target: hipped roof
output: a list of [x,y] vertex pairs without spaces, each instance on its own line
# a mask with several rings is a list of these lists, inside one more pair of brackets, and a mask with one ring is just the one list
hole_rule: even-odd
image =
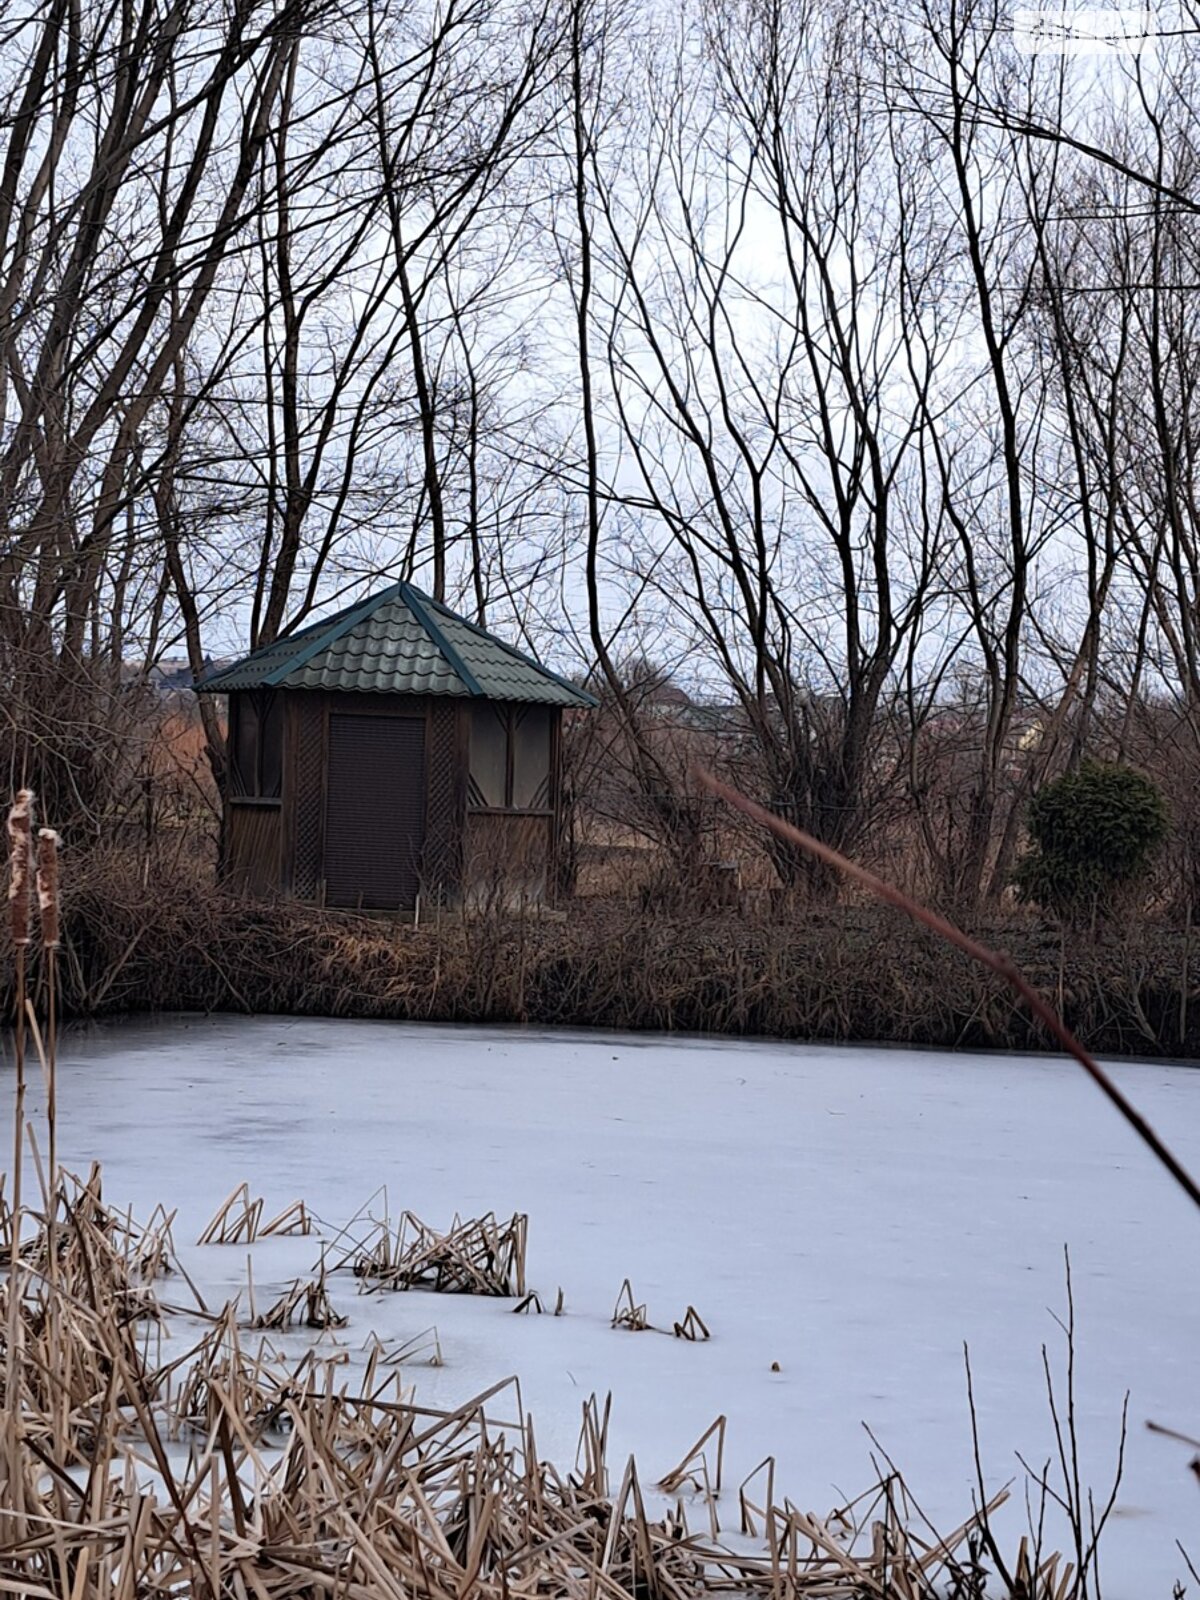
[[197,692],[225,693],[264,687],[406,695],[443,695],[566,706],[595,706],[592,696],[408,583],[400,581],[339,612],[257,650],[242,660],[216,670],[196,683]]

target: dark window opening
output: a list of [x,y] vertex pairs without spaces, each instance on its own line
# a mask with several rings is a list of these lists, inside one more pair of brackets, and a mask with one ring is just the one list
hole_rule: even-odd
[[548,812],[552,809],[552,728],[550,708],[543,706],[514,706],[475,702],[471,708],[470,779],[470,806],[478,810],[514,810]]
[[271,690],[239,693],[231,699],[230,762],[231,793],[235,798],[256,799],[277,799],[281,796],[283,756],[283,708],[281,696]]

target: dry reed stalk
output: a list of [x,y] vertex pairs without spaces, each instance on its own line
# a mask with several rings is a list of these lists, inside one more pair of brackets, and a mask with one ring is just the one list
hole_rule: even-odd
[[57,1268],[55,1221],[59,1180],[57,1134],[57,960],[60,943],[59,835],[51,828],[41,828],[37,834],[36,885],[46,973],[46,1046],[43,1060],[46,1079],[48,1151],[50,1193],[49,1208],[49,1239],[50,1273],[53,1281]]
[[302,1199],[293,1202],[274,1218],[261,1226],[259,1233],[261,1237],[278,1236],[309,1236],[312,1230],[312,1220]]
[[611,1395],[607,1396],[602,1413],[596,1396],[592,1395],[582,1406],[582,1426],[576,1454],[576,1471],[579,1476],[581,1491],[591,1499],[608,1499],[609,1489],[606,1465],[607,1457],[608,1431],[612,1408]]
[[526,1296],[525,1268],[529,1217],[518,1213],[503,1224],[491,1212],[482,1218],[463,1220],[455,1216],[447,1233],[439,1233],[406,1210],[394,1233],[386,1221],[378,1226],[374,1245],[356,1247],[350,1254],[355,1275],[376,1288],[403,1290],[420,1288],[442,1293],[459,1293],[505,1298]]
[[347,1325],[348,1318],[335,1310],[329,1298],[323,1275],[307,1283],[297,1279],[270,1309],[252,1318],[250,1326],[262,1330],[270,1329],[285,1330],[295,1323],[311,1329],[341,1328]]
[[710,1330],[693,1306],[688,1305],[682,1319],[673,1324],[674,1337],[694,1342],[705,1341],[711,1338]]
[[612,1328],[623,1328],[629,1331],[649,1331],[649,1327],[646,1304],[636,1304],[630,1281],[627,1277],[623,1282],[614,1306],[611,1322]]
[[[698,1493],[706,1528],[692,1531],[683,1501],[657,1519],[650,1513],[632,1460],[611,1499],[607,1466],[609,1402],[584,1405],[576,1472],[566,1476],[539,1459],[532,1425],[517,1400],[517,1420],[497,1424],[488,1410],[505,1385],[445,1412],[417,1407],[398,1377],[383,1375],[381,1346],[372,1351],[357,1395],[345,1390],[343,1351],[328,1359],[312,1347],[296,1361],[261,1341],[256,1352],[243,1346],[232,1306],[216,1316],[195,1348],[163,1365],[128,1310],[148,1248],[157,1260],[168,1213],[143,1228],[107,1210],[96,1169],[64,1195],[64,1240],[59,1287],[63,1316],[56,1336],[41,1291],[22,1300],[21,1404],[29,1420],[6,1478],[24,1482],[29,1511],[20,1537],[9,1520],[0,1523],[0,1591],[59,1600],[136,1600],[175,1593],[245,1600],[452,1600],[505,1600],[521,1594],[556,1600],[683,1600],[932,1600],[947,1593],[978,1598],[971,1544],[978,1517],[945,1539],[920,1540],[910,1529],[906,1494],[892,1473],[859,1501],[820,1518],[776,1498],[769,1466],[761,1505],[750,1506],[749,1478],[741,1487],[742,1525],[762,1523],[762,1549],[729,1548],[717,1525],[725,1425],[719,1418],[664,1480],[662,1487]],[[1082,1600],[1052,1556],[1027,1549],[1014,1564],[1024,1600]],[[149,1465],[161,1487],[152,1495],[139,1486]],[[34,1253],[45,1251],[48,1219],[43,1219]]]
[[364,1349],[369,1348],[374,1359],[390,1366],[413,1364],[419,1361],[432,1367],[442,1367],[444,1362],[437,1326],[432,1325],[426,1329],[405,1339],[390,1342],[382,1341],[376,1333],[370,1334]]
[[[257,1239],[264,1205],[262,1198],[251,1199],[249,1185],[244,1181],[234,1189],[219,1208],[197,1241],[198,1245],[219,1244],[252,1243]],[[235,1210],[240,1201],[241,1209]]]
[[[757,1537],[758,1529],[755,1518],[760,1517],[766,1520],[768,1515],[767,1509],[774,1501],[774,1484],[775,1462],[774,1457],[767,1457],[743,1479],[739,1487],[740,1531],[746,1537]],[[748,1492],[750,1485],[760,1476],[765,1479],[764,1505],[759,1505],[750,1499]]]
[[1048,1032],[1078,1063],[1194,1203],[1200,1208],[1200,1186],[1163,1141],[1010,958],[973,939],[950,921],[804,831],[778,817],[702,768],[696,770],[696,778],[712,793],[784,841],[797,846],[868,890],[874,897],[898,909],[1001,977],[1023,1001]]
[[[22,1147],[24,1122],[27,983],[26,959],[30,941],[33,813],[34,796],[30,789],[19,791],[8,813],[10,930],[15,952],[15,994],[14,1047],[16,1078],[14,1112],[11,1214],[11,1241],[8,1297],[6,1386],[5,1409],[13,1453],[20,1452],[21,1408],[17,1403],[21,1329],[20,1306],[22,1292],[20,1262]],[[10,1480],[18,1529],[22,1526],[20,1480]]]
[[713,1491],[718,1496],[721,1490],[723,1477],[723,1459],[727,1421],[723,1414],[713,1422],[676,1466],[660,1480],[658,1487],[667,1493],[675,1493],[684,1482],[694,1478],[694,1471],[701,1470],[707,1475],[707,1466],[704,1448],[710,1440],[715,1442],[715,1475]]

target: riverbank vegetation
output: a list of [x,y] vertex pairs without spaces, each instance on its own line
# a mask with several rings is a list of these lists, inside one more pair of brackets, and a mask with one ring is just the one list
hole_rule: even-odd
[[[423,906],[414,922],[225,893],[218,882],[219,805],[195,724],[175,713],[148,750],[153,763],[114,786],[100,827],[66,829],[66,915],[58,984],[63,1015],[82,1019],[126,1012],[212,1010],[650,1030],[954,1047],[1039,1050],[1051,1043],[997,976],[836,877],[784,887],[773,871],[768,834],[704,794],[705,840],[703,855],[684,864],[639,833],[630,816],[574,793],[563,820],[557,892],[550,907],[522,902],[498,865],[493,888],[466,917]],[[1177,842],[1170,837],[1110,899],[1090,891],[1061,917],[1021,902],[1014,890],[999,907],[963,919],[963,926],[1012,956],[1085,1044],[1098,1053],[1200,1058],[1200,937],[1172,895],[1178,876]],[[891,855],[881,863],[909,888],[920,877],[913,858]],[[1154,792],[1138,779],[1133,790],[1157,828],[1162,819]],[[1086,838],[1069,862],[1069,873],[1088,867]],[[596,731],[585,723],[574,736],[590,743]]]
[[[1050,1043],[1001,982],[891,910],[863,905],[686,908],[645,906],[640,897],[594,897],[574,902],[565,917],[496,906],[468,919],[436,915],[420,925],[221,895],[205,866],[111,857],[68,883],[65,944],[60,969],[63,1013],[80,1017],[149,1010],[224,1010],[640,1029],[982,1048],[1043,1049]],[[1083,935],[1044,927],[1033,917],[973,924],[974,931],[1007,950],[1092,1050],[1111,1054],[1200,1056],[1200,1004],[1192,993],[1200,952],[1189,929],[1162,925],[1112,927]]]

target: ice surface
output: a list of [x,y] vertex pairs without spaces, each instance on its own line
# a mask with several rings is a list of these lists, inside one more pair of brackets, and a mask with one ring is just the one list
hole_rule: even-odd
[[[1040,1359],[1043,1341],[1062,1372],[1063,1245],[1071,1247],[1079,1337],[1080,1431],[1090,1480],[1108,1493],[1125,1388],[1132,1390],[1126,1472],[1101,1571],[1107,1600],[1167,1600],[1184,1569],[1177,1538],[1200,1566],[1200,1493],[1184,1447],[1148,1433],[1146,1420],[1200,1433],[1200,1218],[1076,1067],[1056,1059],[284,1019],[185,1018],[110,1024],[70,1034],[64,1045],[59,1092],[62,1160],[80,1170],[93,1156],[105,1164],[107,1198],[145,1218],[159,1200],[180,1209],[174,1235],[204,1294],[218,1302],[245,1282],[246,1249],[193,1244],[216,1207],[243,1178],[272,1214],[301,1196],[333,1232],[382,1184],[393,1215],[408,1207],[435,1227],[461,1215],[530,1213],[530,1279],[550,1304],[562,1285],[567,1316],[512,1316],[509,1303],[417,1294],[360,1297],[349,1274],[333,1280],[332,1299],[352,1322],[338,1337],[356,1351],[370,1331],[401,1338],[437,1324],[446,1366],[408,1368],[423,1404],[452,1403],[516,1373],[544,1455],[572,1463],[582,1402],[593,1392],[614,1394],[612,1465],[635,1450],[646,1482],[668,1470],[720,1412],[728,1415],[726,1523],[736,1532],[736,1483],[768,1453],[777,1457],[779,1490],[821,1512],[872,1482],[870,1427],[937,1524],[954,1526],[970,1512],[973,1472],[962,1350],[969,1343],[989,1487],[1020,1474],[1014,1451],[1039,1465],[1054,1452]],[[1115,1075],[1185,1160],[1200,1168],[1200,1070],[1123,1064]],[[625,1277],[660,1330],[694,1304],[714,1334],[706,1345],[610,1328],[613,1305]],[[253,1276],[259,1308],[317,1259],[315,1238],[257,1244]]]

